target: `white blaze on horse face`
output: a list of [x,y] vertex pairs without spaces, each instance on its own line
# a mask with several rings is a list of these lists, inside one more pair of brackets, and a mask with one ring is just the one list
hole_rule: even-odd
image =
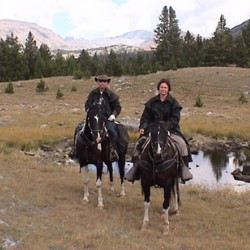
[[[156,153],[159,154],[161,153],[161,147],[160,143],[157,143],[157,149]],[[159,130],[158,132],[158,137],[159,135]]]
[[156,153],[159,154],[161,153],[161,148],[160,143],[157,143],[157,149]]
[[[97,144],[101,141],[101,137],[99,131],[97,134],[96,142]],[[95,119],[98,125],[99,118],[97,114],[96,116],[94,116]]]

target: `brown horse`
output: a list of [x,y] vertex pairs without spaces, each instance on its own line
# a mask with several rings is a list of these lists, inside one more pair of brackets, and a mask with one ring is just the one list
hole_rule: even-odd
[[142,229],[144,229],[147,227],[149,220],[150,192],[151,185],[152,186],[163,188],[164,192],[163,210],[164,222],[164,234],[168,234],[169,230],[169,214],[170,204],[173,211],[171,212],[178,214],[178,205],[180,204],[179,187],[179,160],[178,151],[175,145],[172,141],[168,130],[166,122],[156,122],[150,126],[149,132],[149,136],[143,149],[141,156],[140,167],[141,179],[141,183],[142,189],[144,196],[144,215]]
[[[88,173],[88,164],[92,164],[96,166],[96,185],[98,189],[98,207],[103,207],[102,187],[102,183],[103,165],[105,163],[107,167],[109,173],[110,183],[110,189],[114,191],[113,182],[113,170],[112,163],[110,159],[110,151],[111,141],[107,129],[105,125],[105,119],[106,119],[103,115],[103,106],[102,102],[95,104],[88,110],[86,120],[81,130],[77,133],[75,141],[76,145],[76,154],[79,161],[80,166],[80,170],[83,170],[84,194],[83,202],[89,202],[89,193],[88,184],[89,180]],[[125,159],[126,154],[128,146],[128,134],[126,128],[121,124],[117,124],[118,133],[119,137],[119,151],[118,153],[119,157],[118,164],[121,183],[121,190],[120,194],[121,196],[125,195],[124,185]]]

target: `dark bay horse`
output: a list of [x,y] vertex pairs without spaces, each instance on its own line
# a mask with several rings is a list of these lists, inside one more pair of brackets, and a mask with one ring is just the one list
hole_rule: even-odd
[[[104,108],[103,104],[100,102],[95,104],[88,110],[85,123],[80,131],[77,133],[75,141],[77,158],[79,159],[80,169],[83,173],[84,191],[84,196],[83,201],[88,203],[89,199],[89,190],[88,185],[89,181],[88,172],[88,164],[92,164],[96,166],[96,185],[98,189],[98,207],[103,207],[102,187],[102,183],[103,165],[105,163],[107,167],[109,173],[110,183],[110,189],[114,191],[113,182],[113,170],[112,163],[110,159],[110,146],[111,141],[105,124],[105,119],[107,119],[103,117],[103,112]],[[128,134],[125,126],[121,124],[117,124],[118,133],[119,137],[119,153],[118,151],[119,158],[118,162],[120,178],[121,182],[121,190],[120,194],[121,196],[125,195],[124,184],[125,161],[125,157],[127,152],[128,144]]]
[[164,234],[168,234],[169,230],[169,210],[171,205],[172,212],[178,214],[178,205],[180,204],[179,189],[179,159],[178,152],[175,145],[172,141],[168,130],[166,122],[156,122],[150,126],[149,136],[143,149],[141,156],[140,166],[141,178],[141,183],[142,189],[144,196],[144,215],[142,229],[144,229],[147,227],[149,220],[150,192],[151,186],[155,186],[161,188],[163,188],[164,192],[163,210],[164,222]]

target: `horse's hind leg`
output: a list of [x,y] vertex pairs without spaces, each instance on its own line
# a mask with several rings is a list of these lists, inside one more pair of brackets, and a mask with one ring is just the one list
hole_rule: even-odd
[[84,191],[84,195],[83,202],[89,202],[89,189],[88,185],[89,181],[88,170],[88,166],[85,166],[81,169],[83,169],[83,177]]
[[170,210],[171,214],[175,214],[178,215],[179,213],[179,183],[178,178],[175,178],[173,187],[172,188],[171,198],[170,205]]
[[168,186],[164,187],[164,195],[163,210],[164,226],[163,230],[163,234],[166,235],[169,233],[169,208],[171,197],[171,185],[166,185]]
[[164,235],[168,235],[169,231],[169,208],[165,209],[163,209],[163,213],[164,223],[163,233]]
[[105,163],[107,167],[109,175],[110,185],[109,189],[113,192],[114,190],[113,174],[113,170],[112,163],[111,161],[106,161]]
[[121,155],[119,156],[120,158],[118,162],[119,172],[121,184],[121,189],[120,196],[125,196],[125,187],[124,183],[125,167],[125,155]]

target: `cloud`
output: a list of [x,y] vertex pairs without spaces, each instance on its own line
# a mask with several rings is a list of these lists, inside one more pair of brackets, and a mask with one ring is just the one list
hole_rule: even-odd
[[63,37],[68,36],[72,36],[78,38],[95,39],[93,38],[116,36],[131,31],[142,29],[153,31],[159,22],[159,17],[164,6],[171,7],[176,11],[176,17],[179,22],[179,26],[182,31],[187,31],[207,37],[211,35],[215,30],[221,14],[223,14],[227,22],[227,27],[231,28],[249,19],[250,19],[250,10],[248,0],[222,0],[218,2],[217,0],[206,0],[208,1],[192,0],[187,1],[179,0],[116,0],[53,0],[39,0],[35,1],[31,0],[1,0],[0,19],[10,19],[36,23],[41,26],[52,30]]

